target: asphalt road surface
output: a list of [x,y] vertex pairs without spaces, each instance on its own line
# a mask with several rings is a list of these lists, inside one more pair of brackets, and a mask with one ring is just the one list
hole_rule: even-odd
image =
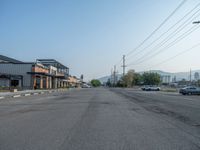
[[63,93],[56,93],[11,99],[0,100],[0,150],[200,150],[200,96],[184,96],[174,93],[150,92],[144,92],[139,90],[127,89],[111,89],[97,88],[95,89],[86,89],[74,90]]

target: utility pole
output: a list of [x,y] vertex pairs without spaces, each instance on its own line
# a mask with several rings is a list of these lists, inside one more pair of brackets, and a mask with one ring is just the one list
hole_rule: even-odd
[[200,24],[200,21],[194,21],[193,24]]
[[190,86],[192,83],[192,77],[191,68],[190,71]]
[[113,83],[111,82],[113,82],[112,77],[113,79],[113,69],[111,67],[111,74],[110,81],[111,87]]
[[114,65],[114,87],[116,84],[116,65]]
[[[190,86],[192,83],[192,77],[191,68],[190,71]],[[193,24],[200,24],[200,21],[194,21]]]
[[[125,55],[123,55],[123,65],[121,66],[123,69],[123,78],[125,75],[125,70],[126,66],[125,61]],[[125,81],[123,81],[123,87],[125,87]]]
[[123,70],[123,77],[125,74],[125,67],[126,69],[125,60],[125,55],[123,55],[123,66],[122,64]]

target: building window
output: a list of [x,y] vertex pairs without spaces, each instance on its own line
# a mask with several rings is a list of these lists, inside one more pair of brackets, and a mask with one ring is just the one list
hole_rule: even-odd
[[19,80],[11,80],[11,86],[15,87],[19,86]]

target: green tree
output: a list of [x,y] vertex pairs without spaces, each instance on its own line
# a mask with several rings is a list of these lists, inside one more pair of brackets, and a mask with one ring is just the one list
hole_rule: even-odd
[[142,77],[139,73],[135,73],[133,79],[133,85],[141,85],[142,81]]
[[128,73],[124,75],[121,80],[122,80],[122,84],[126,87],[132,87],[134,82],[133,82],[135,74],[135,71],[134,70],[130,70],[127,72]]
[[106,86],[110,87],[111,85],[110,79],[108,79],[106,83]]
[[123,87],[123,82],[124,81],[120,80],[118,81],[116,86],[119,87]]
[[99,80],[95,79],[92,79],[94,80],[91,80],[91,83],[93,87],[98,87],[102,84],[101,83]]
[[200,86],[200,80],[197,81],[197,86]]
[[188,83],[189,82],[185,80],[187,79],[183,79],[177,83],[180,85],[187,85]]
[[119,84],[116,85],[118,86],[127,87],[131,87],[135,85],[140,85],[142,81],[142,77],[138,72],[137,74],[134,70],[130,70],[127,72],[128,73],[124,75],[121,79]]
[[161,79],[159,74],[156,73],[146,72],[145,73],[144,72],[142,76],[144,84],[147,85],[159,85],[157,84],[161,83]]

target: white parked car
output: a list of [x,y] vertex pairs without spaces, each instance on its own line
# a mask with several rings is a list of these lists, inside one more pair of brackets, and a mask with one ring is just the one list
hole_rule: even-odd
[[146,85],[141,88],[143,91],[160,91],[162,89],[160,87],[153,85]]
[[91,86],[87,84],[83,84],[82,87],[83,88],[91,88]]

